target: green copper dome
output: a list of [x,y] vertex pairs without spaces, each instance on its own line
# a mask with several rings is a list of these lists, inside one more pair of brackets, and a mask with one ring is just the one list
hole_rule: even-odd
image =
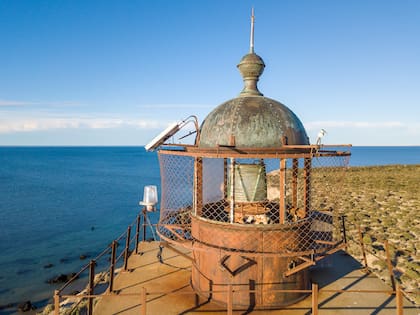
[[297,116],[286,106],[272,99],[265,97],[258,91],[257,84],[259,77],[262,73],[265,66],[262,58],[252,52],[244,56],[238,65],[240,71],[244,81],[244,88],[238,97],[230,100],[222,104],[216,108],[206,117],[201,126],[198,147],[213,147],[231,145],[234,137],[234,146],[239,147],[260,148],[279,147],[283,145],[283,138],[287,136],[287,144],[292,145],[308,145],[309,141],[303,125]]
[[240,96],[222,104],[215,109],[209,114],[201,125],[199,147],[216,147],[220,145],[229,145],[232,137],[235,136],[235,147],[241,147],[264,148],[282,146],[282,138],[286,136],[288,145],[309,144],[307,135],[302,123],[296,115],[288,108],[284,105],[272,99],[261,96]]

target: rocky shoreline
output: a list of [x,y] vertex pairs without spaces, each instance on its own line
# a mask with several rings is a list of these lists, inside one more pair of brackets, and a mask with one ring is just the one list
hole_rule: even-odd
[[[9,314],[13,314],[17,312],[24,313],[29,315],[36,314],[41,310],[45,309],[45,304],[50,300],[51,296],[47,299],[37,300],[9,301],[5,304],[0,304],[0,313],[5,312]],[[53,286],[62,285],[72,279],[79,279],[75,272],[70,272],[68,273],[60,273],[48,278],[44,282],[51,285],[51,294],[53,291]],[[90,257],[90,254],[82,253],[76,258],[81,261],[85,260]],[[45,269],[54,269],[55,265],[51,263],[48,263],[42,267]],[[59,262],[62,263],[66,263],[72,258],[61,258]],[[78,291],[71,293],[78,293]],[[79,288],[80,291],[83,288]]]

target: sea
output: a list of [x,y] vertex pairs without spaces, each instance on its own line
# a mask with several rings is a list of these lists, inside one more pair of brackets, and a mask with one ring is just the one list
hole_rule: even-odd
[[[37,307],[41,307],[52,300],[53,291],[58,287],[45,282],[55,276],[78,271],[87,261],[81,260],[80,256],[94,257],[123,232],[141,210],[139,202],[143,197],[143,189],[145,185],[157,185],[160,192],[160,179],[158,158],[156,153],[147,151],[140,147],[0,147],[0,314],[14,314],[17,308],[6,308],[5,305],[16,305],[21,302],[29,300]],[[401,164],[420,164],[420,146],[394,147],[373,147],[353,147],[349,166],[359,166]],[[152,223],[157,222],[159,213],[154,213],[151,218]]]

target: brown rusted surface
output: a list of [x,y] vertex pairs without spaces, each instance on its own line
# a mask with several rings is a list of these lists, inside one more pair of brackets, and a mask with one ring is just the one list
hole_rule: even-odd
[[[192,251],[193,262],[191,272],[192,286],[197,294],[226,306],[228,302],[227,287],[232,286],[234,307],[276,308],[292,304],[306,296],[309,288],[309,268],[337,247],[340,240],[333,236],[335,214],[326,205],[320,206],[320,202],[312,203],[313,179],[327,181],[330,176],[336,176],[336,169],[345,166],[348,161],[349,151],[327,150],[321,146],[301,145],[284,145],[280,147],[212,147],[186,146],[179,150],[159,150],[159,158],[161,163],[162,183],[161,215],[158,227],[159,236],[170,244],[182,246]],[[260,163],[266,171],[262,172],[266,185],[260,187],[260,176],[244,170],[256,169]],[[265,187],[265,192],[256,194],[258,188]]]
[[298,159],[293,159],[292,176],[292,206],[293,208],[297,208],[298,193],[297,194],[298,188],[298,176],[299,166]]
[[194,205],[195,209],[201,209],[203,205],[203,194],[202,179],[203,173],[202,175],[203,170],[202,163],[202,158],[198,157],[196,157],[194,163],[194,168],[195,172],[194,177],[194,193],[195,197],[194,201],[195,203]]
[[286,220],[286,168],[286,162],[285,158],[280,160],[279,179],[280,179],[279,184],[279,222],[280,224],[284,224]]
[[304,186],[304,208],[305,212],[311,211],[310,210],[310,206],[311,178],[311,159],[305,158],[304,161],[304,181],[305,179]]
[[[234,157],[235,158],[283,158],[287,159],[300,158],[326,157],[343,156],[349,156],[351,155],[350,151],[319,151],[316,146],[309,145],[307,146],[288,146],[272,148],[260,148],[238,147],[227,147],[205,148],[201,148],[194,146],[181,146],[182,150],[163,149],[159,151],[159,155],[173,155],[197,157],[226,158]],[[350,149],[350,144],[349,146],[344,146]]]
[[[302,243],[290,241],[301,238],[300,234],[290,238],[290,234],[302,233],[302,229],[292,225],[247,225],[218,223],[192,216],[192,236],[196,241],[194,253],[195,263],[192,269],[192,285],[196,291],[208,297],[204,292],[213,291],[212,300],[227,304],[226,295],[217,291],[225,291],[227,285],[232,284],[234,289],[245,289],[252,290],[256,289],[260,293],[239,292],[235,293],[234,304],[236,306],[275,307],[289,305],[304,297],[305,293],[293,293],[275,292],[271,290],[301,290],[308,289],[309,285],[308,270],[303,270],[288,277],[284,276],[284,271],[288,270],[294,262],[292,257],[255,255],[251,253],[278,252],[286,249],[290,251],[300,251]],[[218,251],[216,248],[240,251],[236,252]]]

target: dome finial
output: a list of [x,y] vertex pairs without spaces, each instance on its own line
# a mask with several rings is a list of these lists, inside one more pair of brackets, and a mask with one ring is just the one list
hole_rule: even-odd
[[254,24],[255,20],[254,13],[254,9],[252,6],[251,17],[251,23],[250,40],[250,52],[248,53],[254,53]]
[[250,49],[249,53],[242,58],[240,62],[237,66],[243,78],[244,82],[244,87],[239,96],[262,96],[263,94],[258,90],[257,85],[260,76],[263,72],[265,65],[261,57],[254,53],[254,8],[252,8],[251,15],[251,24],[250,45]]

